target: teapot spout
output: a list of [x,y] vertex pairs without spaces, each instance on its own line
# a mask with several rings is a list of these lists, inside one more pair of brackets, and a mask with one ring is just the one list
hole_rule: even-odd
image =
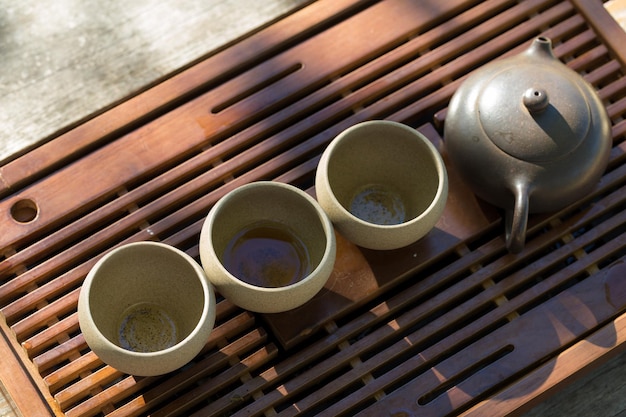
[[526,51],[525,54],[529,56],[534,57],[548,59],[557,59],[553,53],[552,44],[551,39],[546,37],[538,37],[533,40],[530,46]]

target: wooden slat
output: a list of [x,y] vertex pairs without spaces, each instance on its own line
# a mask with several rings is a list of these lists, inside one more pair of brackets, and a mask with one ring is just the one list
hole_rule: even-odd
[[48,384],[48,388],[51,393],[56,393],[64,386],[69,384],[73,381],[78,379],[81,374],[87,374],[102,366],[103,363],[91,350],[84,355],[72,361],[68,364],[47,375],[44,380]]
[[33,363],[36,365],[39,372],[44,372],[54,366],[56,366],[74,357],[80,356],[79,351],[86,348],[87,344],[82,334],[75,336],[67,341],[33,358]]
[[78,313],[74,313],[59,322],[49,327],[22,343],[22,345],[31,358],[52,345],[59,342],[60,338],[67,338],[69,334],[77,332],[79,328]]
[[125,376],[123,373],[109,366],[105,366],[74,384],[59,393],[55,395],[55,399],[61,408],[66,410],[77,402],[86,397],[91,395],[94,391],[94,387],[105,386],[116,380],[120,379]]

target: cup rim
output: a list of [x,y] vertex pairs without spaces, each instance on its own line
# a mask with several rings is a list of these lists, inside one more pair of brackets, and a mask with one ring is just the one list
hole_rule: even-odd
[[[216,216],[221,209],[233,196],[235,192],[240,193],[252,188],[264,187],[281,188],[289,192],[294,192],[300,197],[304,199],[316,212],[325,233],[326,238],[326,242],[323,255],[316,267],[303,278],[291,284],[279,287],[264,287],[251,284],[239,278],[228,271],[221,261],[216,263],[219,270],[242,287],[252,290],[269,293],[279,293],[292,290],[301,286],[305,286],[309,281],[313,280],[318,273],[325,267],[326,262],[333,254],[333,247],[331,234],[334,234],[334,229],[330,220],[316,200],[307,193],[295,186],[285,183],[274,181],[255,181],[238,187],[229,192],[215,204],[206,219],[208,230],[212,230],[215,223]],[[220,260],[212,243],[209,246],[210,252],[210,256]]]
[[[363,226],[373,228],[378,228],[386,230],[391,230],[404,228],[418,222],[436,208],[438,202],[446,191],[446,185],[447,173],[443,159],[439,152],[431,141],[419,131],[407,125],[398,122],[387,120],[370,120],[355,124],[339,133],[331,142],[324,152],[328,155],[328,162],[333,151],[345,138],[355,130],[361,129],[373,125],[379,125],[383,124],[407,131],[418,140],[425,144],[435,164],[438,177],[438,182],[437,189],[430,204],[419,215],[399,224],[385,225],[366,221],[354,215],[340,203],[332,189],[332,187],[328,186],[329,196],[337,208],[352,221]],[[328,168],[327,163],[317,165],[326,172]]]
[[215,298],[209,286],[208,279],[201,279],[205,272],[196,261],[189,255],[183,251],[173,246],[161,242],[151,241],[141,241],[121,245],[113,249],[107,253],[92,267],[83,283],[79,297],[89,297],[91,293],[91,286],[98,268],[117,253],[133,247],[142,246],[148,246],[159,247],[171,251],[180,256],[192,266],[199,280],[203,290],[204,300],[202,312],[195,327],[186,337],[174,345],[164,349],[148,352],[138,352],[126,349],[116,344],[107,338],[96,324],[91,313],[91,308],[87,309],[87,319],[92,331],[96,333],[102,344],[106,345],[106,348],[128,357],[143,358],[141,359],[163,356],[179,350],[190,343],[201,331],[210,319],[211,304],[216,304]]

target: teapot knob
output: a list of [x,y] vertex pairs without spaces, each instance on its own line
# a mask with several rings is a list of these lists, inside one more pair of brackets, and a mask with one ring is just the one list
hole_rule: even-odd
[[545,90],[540,88],[530,88],[526,90],[523,96],[523,103],[526,108],[532,113],[539,113],[547,107],[549,103],[549,99],[547,94]]

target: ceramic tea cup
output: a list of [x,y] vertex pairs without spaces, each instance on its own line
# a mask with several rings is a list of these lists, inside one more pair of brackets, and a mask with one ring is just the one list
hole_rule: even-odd
[[80,292],[78,305],[79,325],[87,343],[103,362],[125,373],[142,376],[165,374],[185,365],[197,355],[206,343],[214,325],[216,303],[214,291],[201,267],[192,257],[172,246],[155,242],[139,242],[122,246],[113,250],[100,259],[87,275]]
[[266,313],[274,313],[290,310],[300,306],[309,300],[324,286],[333,269],[336,250],[334,230],[330,221],[315,200],[303,191],[293,186],[276,182],[259,181],[236,188],[218,201],[205,219],[200,237],[200,258],[209,280],[214,284],[219,293],[238,306],[251,311]]
[[317,168],[315,187],[318,201],[340,233],[355,244],[370,249],[383,250],[396,249],[416,242],[432,229],[442,214],[448,195],[448,177],[442,157],[432,143],[419,132],[408,126],[397,122],[376,120],[359,123],[340,133],[329,145],[323,154]]

